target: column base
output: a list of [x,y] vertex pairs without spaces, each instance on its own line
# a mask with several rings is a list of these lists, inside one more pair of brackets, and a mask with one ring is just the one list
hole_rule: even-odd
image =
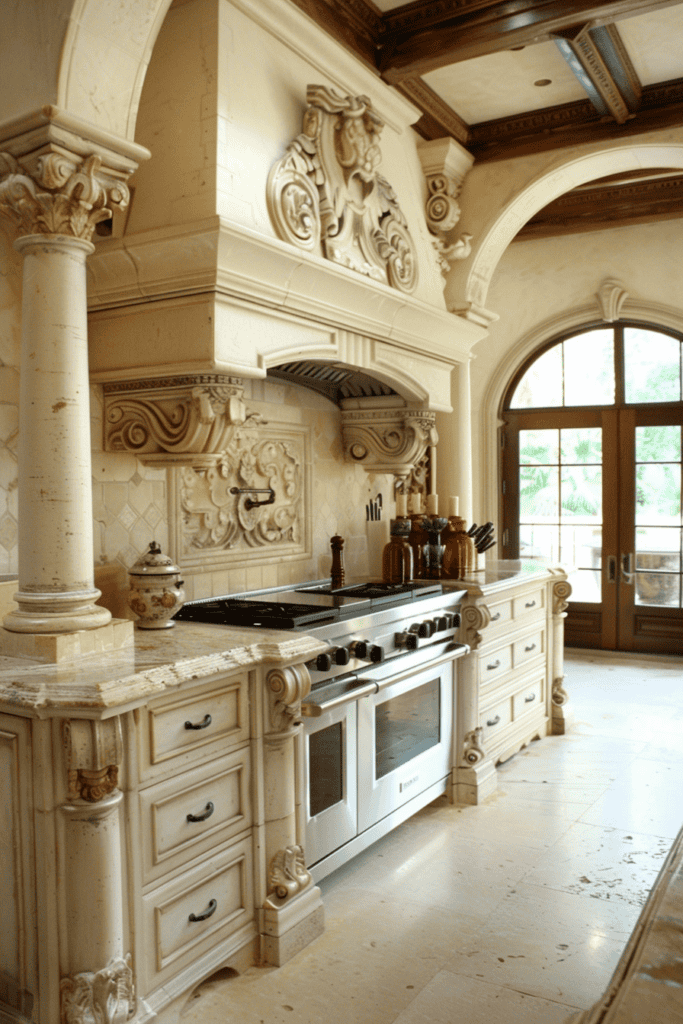
[[69,633],[40,633],[36,634],[16,632],[0,627],[0,654],[7,657],[23,658],[42,663],[55,664],[76,660],[93,654],[113,651],[125,648],[134,643],[134,623],[129,620],[112,619],[102,627]]
[[321,896],[321,890],[316,886],[310,886],[278,908],[265,908],[262,912],[261,936],[262,940],[261,959],[264,964],[282,966],[324,932],[324,909]]
[[452,797],[455,804],[478,805],[497,791],[498,779],[496,768],[490,761],[486,760],[474,766],[454,768],[452,772]]
[[111,613],[107,608],[94,604],[101,596],[101,592],[95,588],[83,591],[48,593],[33,593],[20,590],[12,596],[18,607],[5,616],[3,624],[6,629],[12,632],[34,634],[70,634],[82,630],[97,629],[111,622]]
[[565,735],[571,730],[574,724],[575,718],[572,708],[569,704],[552,705],[552,735]]

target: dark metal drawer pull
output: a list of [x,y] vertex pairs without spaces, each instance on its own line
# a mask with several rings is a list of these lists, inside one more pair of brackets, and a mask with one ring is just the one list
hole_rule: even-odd
[[206,806],[205,811],[198,815],[187,814],[187,822],[201,822],[207,820],[214,812],[215,808],[213,802],[209,801]]
[[189,915],[189,921],[192,922],[204,921],[213,915],[217,908],[217,902],[215,899],[211,899],[206,910],[201,913],[196,915],[193,913]]
[[496,614],[491,616],[490,621],[493,622],[497,621],[500,617],[501,613],[497,612]]
[[500,660],[497,660],[495,663],[487,665],[487,670],[494,670],[498,668],[501,664]]
[[195,724],[187,720],[184,724],[185,729],[190,730],[195,730],[204,729],[208,727],[211,723],[212,719],[211,715],[207,713],[201,723]]
[[525,696],[524,702],[527,703],[533,702],[536,698],[536,694],[532,694],[526,697]]
[[525,603],[525,608],[531,608],[535,606],[537,601],[533,600]]
[[525,647],[524,650],[526,653],[533,651],[536,647],[536,643],[532,643],[532,644]]
[[488,727],[492,727],[496,725],[500,722],[500,715],[497,715],[495,719],[491,720],[487,720],[487,723],[486,723]]

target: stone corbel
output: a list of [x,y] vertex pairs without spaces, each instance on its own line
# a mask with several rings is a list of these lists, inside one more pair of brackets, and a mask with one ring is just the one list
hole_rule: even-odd
[[554,584],[552,589],[553,601],[553,615],[565,617],[567,611],[569,598],[572,592],[572,588],[570,583],[566,581],[562,581]]
[[596,295],[597,300],[603,320],[609,323],[619,320],[622,308],[629,295],[628,291],[625,289],[621,283],[615,280],[606,279],[601,285]]
[[61,1021],[66,1024],[123,1024],[135,1013],[135,1000],[134,983],[130,953],[124,958],[116,958],[111,960],[106,967],[96,972],[82,972],[73,976],[63,978],[60,983]]
[[490,623],[491,619],[489,610],[485,605],[469,604],[465,604],[461,610],[462,633],[463,642],[467,644],[473,652],[477,649],[482,639],[482,632]]
[[268,895],[263,907],[271,909],[278,909],[286,902],[309,886],[312,882],[312,877],[305,864],[305,855],[302,845],[293,845],[277,851],[270,864],[268,879]]
[[369,404],[362,409],[345,407],[342,402],[342,437],[345,456],[349,461],[359,464],[369,473],[389,473],[401,479],[408,478],[424,457],[428,447],[438,444],[438,436],[435,425],[436,414],[430,411],[380,407]]
[[100,801],[116,789],[118,782],[118,774],[123,755],[121,723],[119,716],[102,720],[80,719],[63,720],[62,733],[67,770],[69,799],[94,803]]
[[301,714],[301,701],[310,693],[311,683],[310,676],[307,668],[304,664],[271,670],[267,676],[267,684],[270,701],[270,722],[275,732],[283,732],[292,728],[299,721]]
[[417,148],[427,183],[428,193],[425,208],[425,214],[428,227],[434,237],[433,243],[441,273],[446,276],[450,269],[450,262],[466,258],[471,252],[471,234],[464,233],[456,240],[449,243],[448,236],[460,220],[461,211],[458,201],[464,179],[474,161],[474,157],[452,138],[444,138],[425,143]]
[[217,456],[228,447],[237,428],[261,418],[248,412],[243,400],[244,388],[241,378],[212,373],[104,384],[105,425],[105,451],[129,451],[145,462],[161,462],[167,464],[196,463],[196,456]]

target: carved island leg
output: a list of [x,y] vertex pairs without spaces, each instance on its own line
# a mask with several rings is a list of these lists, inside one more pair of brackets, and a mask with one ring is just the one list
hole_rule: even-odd
[[564,621],[566,617],[569,597],[571,593],[571,585],[566,581],[554,583],[552,590],[552,607],[553,611],[552,624],[551,682],[552,735],[564,735],[569,729],[573,721],[573,714],[568,703],[568,695],[563,686],[564,679],[563,664],[564,638]]
[[470,646],[470,653],[457,660],[457,722],[452,777],[452,799],[458,804],[479,804],[497,790],[498,781],[495,766],[487,756],[481,742],[483,731],[479,724],[479,660],[478,647],[481,640],[480,631],[491,621],[486,606],[465,605],[462,612],[462,640]]
[[310,690],[310,678],[304,665],[272,670],[266,679],[268,695],[266,731],[264,737],[265,840],[267,872],[267,895],[261,910],[262,958],[265,963],[281,966],[324,931],[324,911],[320,892],[305,865],[300,807],[301,795],[301,774],[298,770],[299,758],[301,701]]

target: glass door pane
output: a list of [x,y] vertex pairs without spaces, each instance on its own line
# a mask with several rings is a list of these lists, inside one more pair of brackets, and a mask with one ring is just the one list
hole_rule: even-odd
[[635,504],[635,603],[641,605],[682,608],[681,578],[682,561],[681,548],[683,537],[681,507],[681,427],[677,425],[649,425],[636,427],[635,452],[636,497]]

